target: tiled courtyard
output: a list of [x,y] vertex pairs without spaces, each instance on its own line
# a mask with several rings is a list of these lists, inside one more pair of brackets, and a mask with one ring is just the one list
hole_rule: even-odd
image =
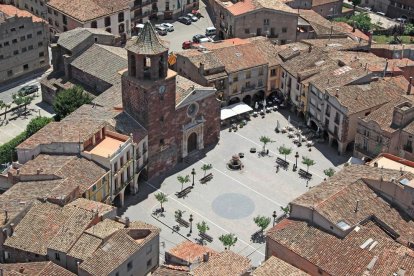
[[[278,112],[272,112],[264,118],[259,117],[251,119],[246,126],[235,132],[229,132],[227,128],[221,132],[220,143],[211,150],[200,160],[189,166],[183,165],[174,173],[164,179],[158,179],[145,183],[141,183],[139,195],[127,197],[125,209],[120,210],[122,216],[127,216],[134,220],[143,220],[156,225],[162,229],[161,236],[161,254],[187,237],[189,228],[180,227],[179,233],[173,232],[172,227],[178,224],[174,221],[174,212],[179,209],[185,211],[183,218],[188,221],[189,215],[193,214],[193,233],[188,238],[194,241],[198,240],[197,222],[206,221],[210,228],[207,233],[215,239],[207,245],[219,251],[224,249],[217,237],[226,233],[234,233],[239,238],[236,246],[231,250],[251,258],[253,265],[257,265],[264,259],[265,243],[255,243],[251,241],[251,235],[259,229],[253,222],[253,217],[260,215],[271,217],[274,210],[278,216],[282,215],[281,206],[285,206],[292,200],[323,180],[324,176],[323,170],[330,167],[338,167],[346,161],[347,157],[338,156],[335,149],[329,148],[327,144],[316,144],[310,153],[306,146],[298,147],[284,134],[275,132],[276,122],[279,121],[282,127],[288,124],[287,117]],[[306,166],[301,164],[302,156],[307,156],[317,163],[309,169],[314,177],[307,184],[305,179],[300,178],[297,172],[292,172],[292,166],[295,162],[294,153],[299,152],[298,167],[306,170]],[[177,180],[178,175],[188,175],[192,178],[191,173],[192,167],[196,170],[195,185],[189,195],[183,199],[178,199],[175,193],[181,190],[181,185]],[[276,158],[280,156],[277,148],[283,144],[293,149],[291,154],[286,159],[291,163],[288,170],[281,169],[276,173]],[[244,169],[240,171],[232,171],[227,169],[226,164],[233,155],[241,152],[245,153],[245,157],[241,159],[244,165]],[[159,203],[155,200],[154,194],[160,191],[168,194],[168,202],[164,203],[165,211],[164,216],[152,216],[153,211],[159,208]],[[268,144],[269,155],[264,157],[249,152],[250,148],[255,147],[259,152],[263,145],[259,140],[259,136],[268,136],[275,142]],[[205,174],[201,169],[202,164],[212,164],[213,179],[205,184],[200,184],[198,180]]]

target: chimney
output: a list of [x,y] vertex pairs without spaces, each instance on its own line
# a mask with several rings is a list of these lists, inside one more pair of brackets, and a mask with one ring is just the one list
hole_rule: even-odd
[[313,52],[312,51],[312,45],[309,45],[308,50],[309,53]]
[[129,217],[125,217],[125,228],[129,228],[130,226],[130,221]]
[[338,97],[339,95],[339,88],[337,88],[336,91],[335,97]]
[[374,167],[378,167],[378,163],[376,162],[374,162]]
[[8,211],[6,210],[4,210],[4,217],[5,215],[4,223],[7,223],[8,221]]
[[358,212],[359,208],[359,200],[357,200],[356,203],[355,212]]
[[385,67],[383,72],[383,76],[381,77],[385,77],[388,66],[388,59],[386,59],[386,62]]
[[210,253],[208,252],[207,252],[203,254],[203,262],[208,262]]
[[25,269],[24,268],[22,265],[19,269],[19,273],[23,273]]
[[407,91],[407,95],[410,95],[411,93],[412,81],[412,77],[409,78],[409,83]]
[[39,175],[41,171],[41,169],[39,167],[37,170],[37,175]]
[[199,71],[203,76],[204,74],[204,63],[200,63],[199,70]]
[[20,169],[17,169],[16,171],[18,176],[20,173]]

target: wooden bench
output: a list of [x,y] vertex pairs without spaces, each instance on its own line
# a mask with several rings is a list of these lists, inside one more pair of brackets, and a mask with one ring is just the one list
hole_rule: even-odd
[[204,184],[209,181],[213,178],[213,174],[211,173],[208,174],[199,180],[201,184]]
[[175,194],[178,198],[182,198],[189,194],[190,193],[192,188],[194,187],[190,186],[186,188],[179,192],[175,193]]
[[289,166],[289,162],[282,159],[278,157],[276,160],[276,163],[281,166],[285,168],[287,168]]
[[311,179],[312,178],[312,174],[302,169],[299,169],[299,175],[304,178],[309,179]]
[[211,243],[213,240],[213,238],[207,234],[205,233],[199,233],[199,236],[203,239]]
[[185,220],[181,218],[178,218],[176,221],[182,226],[186,227],[187,229],[189,226],[189,222],[188,222]]

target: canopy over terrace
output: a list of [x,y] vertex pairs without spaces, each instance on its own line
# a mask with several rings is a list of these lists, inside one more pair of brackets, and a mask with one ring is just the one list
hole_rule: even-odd
[[248,112],[252,111],[253,110],[251,107],[244,103],[238,103],[222,108],[221,111],[221,120],[225,120],[232,117]]

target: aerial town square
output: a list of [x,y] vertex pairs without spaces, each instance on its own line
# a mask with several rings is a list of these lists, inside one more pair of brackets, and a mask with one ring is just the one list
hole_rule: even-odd
[[414,1],[402,0],[111,0],[0,0],[0,275],[223,276],[348,275],[414,275],[414,9]]

